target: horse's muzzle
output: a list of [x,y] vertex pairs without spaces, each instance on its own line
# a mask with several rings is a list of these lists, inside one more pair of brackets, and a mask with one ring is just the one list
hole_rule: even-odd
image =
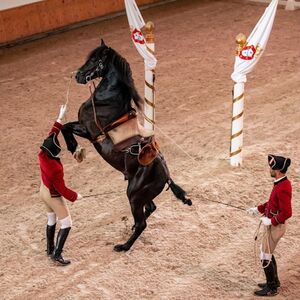
[[87,82],[86,77],[79,71],[78,71],[75,76],[75,78],[77,82],[77,83],[82,84],[86,84]]

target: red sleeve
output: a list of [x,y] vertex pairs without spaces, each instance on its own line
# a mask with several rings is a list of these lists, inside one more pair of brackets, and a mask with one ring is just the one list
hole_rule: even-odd
[[77,200],[78,194],[74,191],[66,187],[63,176],[63,172],[57,172],[54,177],[54,179],[52,182],[53,185],[56,191],[65,198],[70,201],[73,202],[76,200]]
[[275,225],[282,224],[286,221],[286,220],[292,216],[291,197],[292,199],[291,187],[287,188],[283,188],[279,189],[277,194],[279,206],[279,211],[278,215],[271,218],[272,225],[277,226]]
[[266,206],[268,202],[265,203],[257,206],[258,211],[262,214],[264,214]]
[[52,133],[56,133],[58,135],[60,131],[63,126],[62,124],[56,121],[53,126],[51,130],[48,135],[50,136]]

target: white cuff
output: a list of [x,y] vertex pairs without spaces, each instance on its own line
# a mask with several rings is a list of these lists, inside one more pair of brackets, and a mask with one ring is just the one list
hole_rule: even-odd
[[268,260],[268,261],[272,260],[272,254],[268,253],[261,252],[260,255],[260,259],[263,260]]

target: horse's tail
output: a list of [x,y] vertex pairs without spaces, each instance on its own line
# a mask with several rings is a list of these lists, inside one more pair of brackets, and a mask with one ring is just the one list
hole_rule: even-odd
[[170,178],[168,182],[169,188],[168,186],[167,190],[170,188],[173,193],[176,197],[176,198],[180,199],[183,203],[188,205],[190,206],[192,205],[192,201],[190,199],[186,198],[186,192]]

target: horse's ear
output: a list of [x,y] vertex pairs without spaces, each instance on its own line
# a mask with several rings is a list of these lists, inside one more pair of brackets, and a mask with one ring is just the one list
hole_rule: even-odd
[[103,39],[101,37],[101,46],[104,46],[105,44]]

